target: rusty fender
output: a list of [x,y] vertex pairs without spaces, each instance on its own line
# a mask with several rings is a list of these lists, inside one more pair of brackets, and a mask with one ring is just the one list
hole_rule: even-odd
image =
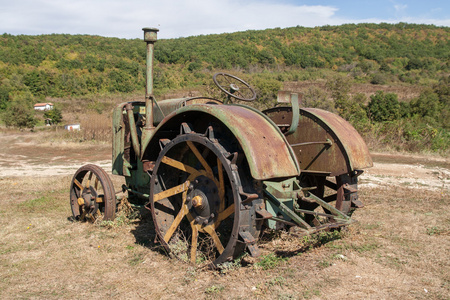
[[[293,134],[287,136],[287,139],[293,150],[300,164],[302,172],[322,173],[331,176],[336,176],[349,173],[353,171],[371,167],[373,164],[368,148],[361,136],[351,124],[339,116],[330,112],[324,110],[313,108],[301,108],[298,126]],[[277,124],[290,124],[292,117],[292,111],[291,107],[278,107],[263,111]]]
[[157,127],[154,135],[149,142],[144,153],[144,159],[153,160],[157,150],[159,139],[164,138],[164,132],[176,131],[180,132],[179,127],[183,122],[202,125],[194,128],[199,134],[211,122],[219,123],[230,131],[239,143],[243,151],[248,162],[252,177],[257,180],[264,180],[276,178],[298,176],[300,173],[300,168],[296,158],[289,144],[284,136],[273,122],[265,115],[247,106],[235,105],[205,104],[195,104],[186,106],[180,108],[168,115],[161,121]]

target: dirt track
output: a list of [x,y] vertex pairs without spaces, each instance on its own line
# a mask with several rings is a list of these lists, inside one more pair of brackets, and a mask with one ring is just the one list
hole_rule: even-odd
[[[25,133],[20,135],[6,134],[0,135],[0,144],[4,146],[0,150],[0,177],[23,176],[34,176],[39,177],[43,176],[66,175],[74,174],[77,169],[86,163],[93,163],[101,166],[109,173],[111,169],[111,145],[105,144],[50,142],[40,142],[37,134]],[[360,178],[360,184],[373,187],[380,186],[404,186],[414,188],[427,187],[440,190],[450,188],[450,159],[430,156],[410,156],[397,154],[373,153],[374,167],[365,171]]]

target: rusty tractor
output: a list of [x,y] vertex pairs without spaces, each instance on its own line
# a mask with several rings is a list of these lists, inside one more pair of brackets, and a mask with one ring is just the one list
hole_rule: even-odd
[[[352,221],[350,215],[355,208],[362,207],[357,195],[357,180],[363,169],[373,166],[367,147],[360,135],[349,123],[340,117],[324,110],[300,107],[299,94],[280,91],[278,101],[283,104],[262,112],[247,105],[231,104],[232,100],[249,101],[256,99],[255,89],[239,78],[225,73],[216,73],[212,80],[227,97],[225,101],[204,97],[195,97],[156,101],[153,92],[153,55],[158,29],[144,28],[144,40],[147,44],[147,79],[145,101],[136,101],[119,104],[113,111],[112,173],[125,178],[123,189],[131,203],[150,209],[158,242],[173,256],[194,263],[207,259],[216,265],[236,258],[246,251],[253,256],[259,255],[257,242],[263,228],[290,230],[302,235],[349,225]],[[73,177],[70,189],[70,202],[74,218],[81,221],[99,218],[114,220],[118,201],[111,179],[100,167],[90,164],[80,168]]]

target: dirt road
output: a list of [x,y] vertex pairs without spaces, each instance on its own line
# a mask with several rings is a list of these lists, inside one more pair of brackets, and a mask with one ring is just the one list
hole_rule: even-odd
[[[48,137],[43,137],[44,141],[37,134],[25,133],[20,135],[14,134],[6,134],[0,135],[0,142],[2,146],[0,150],[0,177],[23,176],[36,176],[34,177],[61,175],[72,175],[81,166],[88,163],[92,163],[102,166],[109,174],[111,169],[111,145],[103,143],[99,144],[85,143],[73,143],[50,141]],[[360,178],[361,185],[373,187],[380,186],[404,186],[414,188],[427,187],[438,190],[450,188],[450,159],[433,156],[405,155],[381,153],[373,153],[374,167],[365,171]]]

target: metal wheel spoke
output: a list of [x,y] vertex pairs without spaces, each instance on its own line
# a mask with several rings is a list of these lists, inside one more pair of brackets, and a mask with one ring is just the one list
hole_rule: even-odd
[[94,187],[96,191],[98,190],[98,186],[99,180],[97,176],[95,179]]
[[190,259],[191,263],[195,264],[196,260],[196,256],[198,239],[198,226],[194,224],[194,220],[193,220],[189,223],[191,224],[192,232],[191,250],[190,253],[191,258]]
[[241,93],[240,89],[239,91],[234,92],[239,95],[240,97],[244,97],[246,96],[242,93]]
[[214,227],[211,225],[207,226],[202,229],[209,234],[212,238],[215,245],[219,253],[222,254],[224,250],[224,248],[216,232]]
[[92,178],[93,173],[91,172],[89,172],[89,175],[87,180],[86,183],[85,187],[88,188],[90,188],[90,182]]
[[218,175],[219,179],[218,181],[219,185],[219,192],[220,202],[219,211],[223,211],[225,207],[225,201],[224,197],[225,193],[225,186],[223,172],[223,167],[221,162],[219,158],[217,158]]
[[191,141],[187,141],[187,144],[191,150],[192,151],[208,174],[210,174],[210,177],[213,177],[211,168],[206,161],[197,148]]
[[230,215],[234,213],[235,206],[234,203],[229,206],[229,207],[218,214],[218,217],[216,223],[217,224],[222,221],[229,217]]
[[166,156],[164,156],[161,160],[161,162],[168,165],[183,171],[192,174],[196,174],[199,172],[195,168],[173,159]]
[[80,217],[80,220],[84,220],[87,212],[84,208],[83,211]]
[[167,198],[174,195],[179,194],[185,191],[189,188],[190,182],[189,180],[188,180],[184,182],[184,183],[177,186],[173,187],[154,195],[153,197],[153,201],[156,202],[162,199]]
[[73,182],[81,191],[84,189],[81,183],[76,179],[74,179]]
[[188,205],[184,204],[183,205],[173,222],[167,231],[164,237],[164,241],[167,243],[168,243],[176,229],[177,229],[180,223],[183,218],[188,212],[189,211],[187,206]]

